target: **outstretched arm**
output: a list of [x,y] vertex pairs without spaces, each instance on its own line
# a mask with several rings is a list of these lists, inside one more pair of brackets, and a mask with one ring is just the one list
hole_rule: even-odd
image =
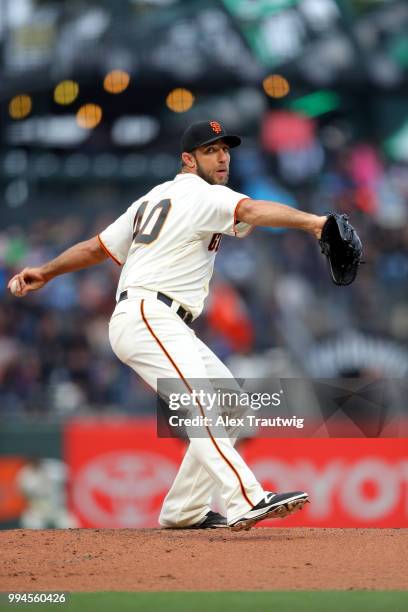
[[327,219],[327,216],[319,216],[300,211],[292,207],[271,201],[244,199],[238,205],[236,213],[237,221],[241,221],[256,226],[263,226],[300,229],[311,233],[318,239],[320,238],[322,229]]
[[13,294],[19,297],[23,297],[30,291],[38,290],[55,277],[62,274],[75,271],[86,268],[106,260],[108,256],[102,248],[97,236],[88,240],[78,243],[71,247],[49,262],[40,267],[32,268],[26,268],[12,278],[8,283],[8,287]]

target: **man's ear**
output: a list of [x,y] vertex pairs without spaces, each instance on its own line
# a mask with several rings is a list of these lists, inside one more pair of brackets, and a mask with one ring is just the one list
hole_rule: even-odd
[[195,168],[196,164],[195,158],[192,154],[187,152],[183,152],[181,157],[182,157],[183,162],[188,168],[193,169]]

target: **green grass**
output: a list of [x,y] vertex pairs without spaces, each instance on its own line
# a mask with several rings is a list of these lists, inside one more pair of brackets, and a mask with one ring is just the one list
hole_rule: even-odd
[[234,612],[260,612],[272,610],[279,612],[351,612],[355,611],[362,612],[406,612],[408,608],[408,591],[319,591],[261,592],[181,592],[139,593],[117,592],[79,593],[67,594],[67,604],[8,604],[3,593],[0,599],[0,610],[58,610],[62,612],[123,612],[131,611],[142,612],[148,611],[159,612],[227,612],[228,607]]

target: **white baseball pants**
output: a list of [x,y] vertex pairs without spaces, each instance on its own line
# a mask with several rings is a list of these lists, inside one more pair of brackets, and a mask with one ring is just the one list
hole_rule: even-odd
[[[181,319],[176,313],[180,303],[173,302],[171,308],[157,299],[152,291],[135,289],[128,293],[132,296],[116,305],[109,326],[109,335],[112,348],[120,360],[131,367],[138,374],[157,392],[157,379],[178,378],[185,392],[191,392],[190,379],[233,378],[230,371]],[[164,501],[158,522],[164,527],[186,527],[200,521],[208,512],[214,485],[218,486],[227,510],[227,519],[230,523],[241,517],[264,497],[264,491],[252,472],[235,449],[229,437],[214,437],[209,426],[204,437],[191,437],[189,446],[174,482]]]

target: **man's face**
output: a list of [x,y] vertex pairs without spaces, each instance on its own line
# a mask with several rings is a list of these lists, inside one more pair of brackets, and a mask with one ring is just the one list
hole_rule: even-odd
[[210,184],[215,185],[224,185],[228,184],[229,174],[230,157],[229,146],[221,139],[210,144],[199,147],[192,152],[192,154],[196,162],[196,171],[198,175]]

